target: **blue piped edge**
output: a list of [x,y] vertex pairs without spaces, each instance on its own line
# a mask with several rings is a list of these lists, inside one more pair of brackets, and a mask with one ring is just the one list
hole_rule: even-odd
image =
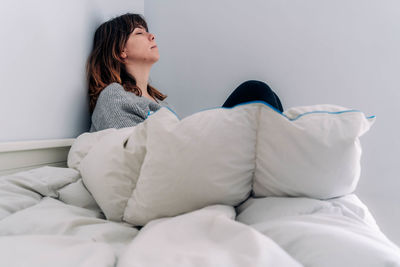
[[147,116],[148,117],[152,115],[158,111],[162,108],[166,108],[172,112],[179,120],[181,120],[176,112],[169,107],[164,106],[160,106],[162,107],[154,112],[148,111]]
[[[218,108],[227,109],[231,109],[238,106],[251,104],[254,103],[260,103],[265,105],[269,107],[276,112],[291,121],[297,120],[298,119],[303,116],[316,113],[337,114],[345,113],[350,112],[359,112],[363,113],[362,111],[353,109],[351,110],[346,110],[334,112],[328,111],[318,111],[306,112],[299,115],[295,118],[292,119],[288,117],[279,110],[265,101],[255,100],[256,101],[252,101],[241,103],[232,107],[219,107],[209,108],[203,109],[190,115],[190,116],[194,114],[202,112],[207,110],[220,109]],[[162,106],[162,108],[166,108],[173,112],[178,119],[181,120],[180,118],[175,111],[168,107],[164,106]],[[365,116],[367,120],[368,119],[372,119],[377,117],[373,115],[371,116]],[[158,110],[152,113],[149,111],[147,115],[147,117],[152,115],[158,111]]]

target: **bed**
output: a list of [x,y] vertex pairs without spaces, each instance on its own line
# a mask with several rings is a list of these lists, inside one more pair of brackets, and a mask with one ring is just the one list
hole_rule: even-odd
[[[356,139],[368,129],[372,119],[359,112],[332,106],[316,106],[291,109],[282,115],[264,103],[250,103],[233,108],[203,111],[181,120],[166,108],[160,109],[139,126],[121,129],[110,129],[95,133],[85,133],[75,139],[7,143],[0,145],[1,170],[0,185],[0,266],[117,266],[400,266],[400,249],[382,233],[368,209],[353,192],[356,185],[353,178],[358,176],[357,163],[347,170],[334,154],[329,162],[329,168],[338,167],[335,172],[327,173],[323,153],[339,147],[347,166],[350,158],[359,156],[360,143]],[[300,137],[299,129],[303,130],[311,127],[299,127],[311,123],[315,126],[317,119],[325,124],[307,132],[307,138],[311,143],[310,134],[322,141],[310,149],[318,152],[318,157],[302,157],[302,162],[297,161],[299,150],[309,155],[310,142],[306,147],[291,145],[294,150],[289,153],[273,150],[277,139],[265,125],[275,124],[275,128],[286,127],[285,136],[285,143]],[[223,151],[214,149],[224,138],[236,145]],[[134,185],[124,179],[126,173],[137,174]],[[280,159],[280,163],[270,161],[265,147]],[[304,178],[301,174],[307,168],[306,161],[315,163]],[[324,188],[311,179],[321,180],[321,172],[325,173]],[[349,124],[357,137],[351,142],[347,141],[350,135]],[[197,134],[195,142],[187,143],[187,137]],[[271,176],[279,171],[280,184]],[[126,199],[116,201],[129,188]],[[202,149],[193,161],[193,151]],[[291,183],[301,179],[301,184],[294,187]],[[125,204],[119,215],[119,201]],[[330,186],[331,176],[336,179]],[[338,142],[345,142],[346,146],[340,146]]]

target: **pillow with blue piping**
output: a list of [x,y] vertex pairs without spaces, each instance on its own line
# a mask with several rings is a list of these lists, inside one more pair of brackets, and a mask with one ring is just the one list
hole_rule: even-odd
[[253,192],[255,197],[280,196],[302,196],[320,199],[325,199],[342,196],[354,192],[359,179],[360,171],[361,147],[359,137],[369,130],[375,120],[375,116],[366,117],[362,112],[334,105],[325,104],[320,105],[297,107],[291,108],[281,113],[275,111],[270,108],[263,108],[260,113],[256,151],[256,166],[254,175]]
[[[172,110],[164,107],[152,114],[142,123],[134,127],[110,131],[93,141],[90,150],[78,139],[75,151],[85,150],[86,155],[74,161],[79,168],[85,184],[108,219],[127,222],[136,225],[143,225],[154,219],[173,216],[199,209],[209,205],[222,204],[235,206],[246,200],[252,192],[257,197],[280,196],[304,196],[313,198],[324,199],[341,196],[353,192],[359,179],[361,150],[359,137],[367,131],[374,122],[375,117],[366,117],[362,112],[332,105],[320,105],[291,108],[282,113],[263,102],[256,101],[229,108],[219,108],[202,111],[180,120]],[[86,139],[97,133],[91,133]]]
[[202,111],[180,120],[169,109],[160,109],[146,120],[147,134],[146,153],[135,188],[127,204],[124,215],[124,220],[136,225],[142,225],[153,219],[176,215],[214,204],[236,205],[245,200],[252,190],[255,197],[280,196],[304,196],[323,199],[341,196],[350,193],[354,190],[359,178],[361,149],[359,137],[367,131],[374,121],[375,117],[367,117],[361,112],[333,105],[320,105],[292,108],[282,113],[263,102],[257,101],[228,108],[220,108]]
[[[259,108],[253,105],[244,105],[233,109],[212,109],[199,112],[180,120],[172,111],[166,108],[162,108],[149,116],[143,124],[146,128],[146,153],[135,188],[127,204],[123,217],[124,221],[137,225],[143,225],[153,219],[174,216],[215,204],[222,204],[234,206],[247,199],[251,192],[253,174],[255,161],[256,115]],[[133,135],[127,143],[127,148],[136,141]]]

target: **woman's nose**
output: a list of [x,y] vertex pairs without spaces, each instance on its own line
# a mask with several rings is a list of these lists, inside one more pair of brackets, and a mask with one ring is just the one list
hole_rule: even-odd
[[149,35],[150,40],[154,40],[155,39],[155,35],[151,33]]

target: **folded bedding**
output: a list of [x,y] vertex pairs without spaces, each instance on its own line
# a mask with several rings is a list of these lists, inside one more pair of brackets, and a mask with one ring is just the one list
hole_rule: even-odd
[[154,219],[186,213],[213,204],[237,205],[245,200],[252,194],[257,197],[282,196],[299,196],[323,199],[338,197],[351,193],[355,190],[360,174],[361,147],[359,137],[369,130],[375,120],[374,116],[368,117],[362,112],[333,105],[321,105],[290,108],[282,114],[264,102],[251,102],[231,108],[221,108],[208,110],[197,113],[180,120],[172,111],[165,107],[152,114],[144,122],[133,127],[100,131],[95,133],[85,133],[78,137],[68,156],[68,166],[79,171],[86,186],[108,219],[116,221],[124,221],[137,226],[142,226]]
[[203,267],[224,266],[251,266],[255,267],[272,266],[303,266],[270,239],[253,229],[235,221],[235,211],[231,206],[213,205],[202,209],[171,218],[166,218],[154,220],[146,225],[128,247],[126,251],[119,261],[119,267],[149,267],[153,266],[176,267],[199,266]]
[[56,197],[59,195],[57,190],[70,183],[77,181],[80,177],[79,172],[73,169],[57,168],[45,167],[23,172],[1,177],[0,182],[0,219],[1,219],[19,210],[29,207],[38,203],[43,196]]
[[99,211],[82,208],[66,204],[56,199],[52,198],[44,197],[39,203],[35,205],[17,212],[5,218],[0,221],[0,236],[12,236],[33,234],[38,235],[57,235],[74,236],[94,242],[106,243],[113,247],[115,252],[119,254],[119,249],[123,248],[137,234],[138,230],[128,225],[122,223],[118,223],[103,219]]
[[[332,105],[322,105],[292,108],[281,114],[265,103],[255,102],[227,109],[223,108],[203,111],[181,120],[169,109],[163,107],[137,126],[120,129],[109,129],[93,133],[85,133],[77,138],[68,155],[68,168],[44,167],[21,173],[0,177],[0,250],[5,252],[0,259],[0,266],[23,266],[29,261],[31,266],[53,266],[57,255],[64,253],[60,258],[65,266],[299,266],[400,266],[400,250],[381,231],[367,208],[353,193],[357,185],[360,173],[361,144],[359,139],[371,126],[376,118],[365,116],[362,112]],[[24,257],[18,257],[7,244],[19,246]]]
[[[136,228],[126,223],[106,220],[89,193],[82,188],[81,177],[72,175],[75,171],[67,168],[44,167],[14,175],[0,177],[0,181],[5,180],[20,188],[14,188],[14,202],[10,202],[7,207],[16,207],[0,220],[0,266],[54,266],[54,262],[61,262],[57,266],[192,266],[200,267],[215,266],[400,266],[400,253],[398,248],[383,235],[366,206],[353,194],[328,200],[319,200],[302,197],[282,197],[250,198],[235,209],[228,205],[212,205],[180,215],[152,220],[142,228]],[[41,195],[35,189],[36,178],[42,175],[51,179],[41,185],[50,188],[53,184],[52,196]],[[21,209],[17,198],[36,194],[35,202]],[[7,194],[0,194],[1,203],[10,199]],[[26,182],[18,184],[18,179]]]
[[400,266],[400,249],[388,239],[380,230],[367,208],[354,194],[343,197],[324,201],[308,198],[289,198],[283,197],[251,198],[237,208],[238,213],[237,220],[252,227],[272,239],[295,259],[305,266]]
[[6,236],[0,237],[0,247],[1,251],[0,266],[15,267],[27,266],[48,267],[52,266],[65,267],[81,266],[82,267],[108,267],[115,266],[116,259],[114,254],[107,244],[94,242],[87,240],[67,236],[45,235],[35,235]]
[[119,223],[106,220],[103,214],[90,194],[85,188],[77,171],[73,169],[47,166],[27,171],[0,177],[0,211],[3,216],[0,220],[0,266],[54,266],[57,258],[61,263],[56,266],[114,266],[119,256],[128,244],[138,234],[138,229],[124,223]]

